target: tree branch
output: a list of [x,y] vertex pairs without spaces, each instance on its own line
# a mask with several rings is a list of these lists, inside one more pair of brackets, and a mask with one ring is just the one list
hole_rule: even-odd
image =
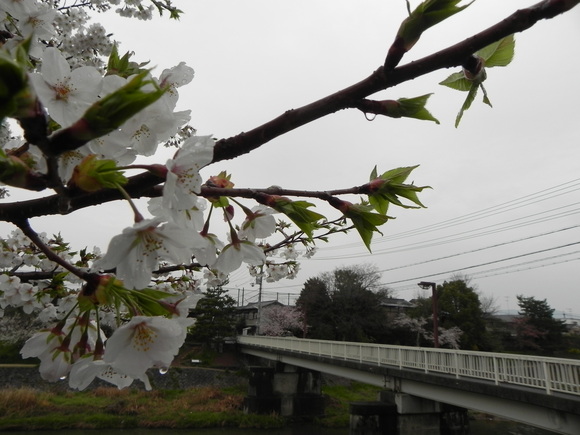
[[28,220],[26,219],[15,223],[22,231],[46,256],[50,260],[82,279],[86,279],[89,274],[75,267],[57,255],[50,247],[46,245],[35,231],[31,227]]
[[[263,189],[255,188],[219,188],[202,186],[200,196],[205,197],[213,197],[224,196],[254,199],[259,195],[271,195],[315,198],[327,201],[329,197],[348,194],[369,194],[368,183],[363,185],[328,191],[314,191],[285,189],[278,187],[271,187]],[[61,196],[57,194],[52,196],[0,205],[0,221],[14,222],[17,226],[22,219],[50,215],[63,214],[60,200]],[[131,178],[129,183],[124,188],[132,198],[149,197],[158,197],[162,195],[162,190],[155,187],[164,180],[149,173],[144,173]],[[69,213],[80,209],[95,205],[123,199],[121,193],[115,189],[104,189],[95,193],[84,193],[70,197],[70,206]],[[149,186],[149,180],[153,184]]]
[[[367,78],[353,85],[319,100],[297,109],[290,110],[276,118],[254,129],[226,139],[219,140],[215,145],[213,163],[234,158],[250,152],[273,139],[299,127],[332,113],[348,108],[356,108],[361,100],[375,93],[438,70],[458,66],[476,51],[511,34],[524,31],[543,19],[550,19],[571,9],[579,4],[580,0],[545,0],[531,7],[519,10],[495,25],[459,43],[428,56],[396,68],[387,74],[381,66]],[[14,222],[25,218],[46,215],[62,214],[62,208],[57,195],[34,200],[0,205],[0,220]],[[154,188],[165,180],[149,172],[130,177],[129,183],[124,187],[133,198],[158,196],[160,192]],[[71,196],[69,212],[90,206],[122,199],[118,191],[109,188],[96,193]],[[291,190],[285,195],[294,196]],[[256,189],[246,189],[250,192]]]
[[254,129],[230,138],[220,140],[216,143],[213,162],[236,158],[257,148],[275,138],[315,120],[344,109],[355,107],[357,101],[373,94],[440,69],[459,66],[475,52],[511,34],[527,30],[541,20],[552,18],[571,9],[579,4],[580,0],[545,0],[531,7],[519,10],[495,25],[455,45],[418,60],[396,68],[387,74],[382,66],[365,79],[360,82],[324,98],[297,109],[290,110],[276,118]]

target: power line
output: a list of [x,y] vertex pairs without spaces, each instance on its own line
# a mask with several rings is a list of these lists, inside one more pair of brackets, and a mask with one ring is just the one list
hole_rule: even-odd
[[482,251],[484,250],[491,249],[533,239],[562,232],[580,227],[580,225],[575,225],[575,226],[563,228],[556,230],[514,240],[508,242],[504,242],[491,245],[484,247],[452,254],[445,256],[423,261],[390,268],[381,270],[378,272],[387,272],[400,269],[429,263],[459,256]]
[[[489,265],[524,257],[527,256],[550,251],[580,244],[580,242],[571,243],[559,246],[540,250],[501,259],[479,264],[456,269],[444,272],[428,274],[432,277],[434,276],[447,275],[470,269]],[[388,285],[415,280],[422,279],[426,278],[426,275],[417,277],[385,283]]]
[[[560,210],[580,203],[580,202],[564,206],[530,215],[491,225],[461,232],[452,235],[448,235],[413,243],[408,243],[404,245],[400,245],[382,250],[375,250],[372,256],[387,254],[397,253],[437,246],[489,235],[515,229],[519,229],[523,227],[569,216],[580,213],[580,208],[539,219],[532,220],[519,225],[506,225],[511,223],[538,216],[551,212]],[[361,254],[345,254],[340,256],[326,257],[314,257],[313,260],[332,260],[346,258],[355,258],[366,257],[370,255],[366,252]],[[496,227],[501,228],[485,231],[475,232]],[[464,237],[458,237],[456,236],[469,235]]]
[[[580,186],[580,178],[579,178],[512,200],[477,211],[436,223],[417,228],[403,232],[386,236],[376,241],[375,245],[395,240],[419,235],[447,228],[497,215],[543,201],[574,192],[580,189],[575,189],[555,195],[549,193],[559,192],[572,187]],[[349,244],[336,245],[329,247],[321,247],[319,251],[333,251],[353,247],[360,247],[359,243],[347,243]],[[567,184],[572,186],[565,187]],[[525,204],[526,200],[530,203]],[[549,211],[557,210],[556,208]]]

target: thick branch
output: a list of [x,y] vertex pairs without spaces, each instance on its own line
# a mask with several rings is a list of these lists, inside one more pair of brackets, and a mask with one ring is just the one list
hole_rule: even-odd
[[[367,184],[364,185],[329,191],[311,191],[275,188],[258,189],[254,188],[232,189],[209,187],[202,187],[200,196],[207,197],[227,196],[254,199],[259,195],[264,194],[284,196],[318,198],[326,201],[329,196],[349,194],[361,194],[368,193]],[[18,225],[21,220],[28,218],[50,215],[63,214],[60,205],[60,195],[56,194],[48,197],[0,205],[0,220],[14,223]],[[160,183],[164,180],[149,173],[144,173],[131,178],[125,189],[133,198],[162,196],[162,189],[156,189],[155,185]],[[95,205],[123,199],[122,195],[115,189],[107,189],[91,194],[83,194],[70,198],[70,212]]]
[[524,31],[543,19],[550,19],[575,7],[580,0],[547,0],[525,9],[519,10],[499,23],[453,46],[421,59],[399,67],[386,74],[382,66],[368,77],[360,82],[315,102],[297,109],[287,111],[282,115],[254,129],[236,136],[218,141],[215,146],[213,162],[236,158],[257,148],[275,138],[315,120],[344,109],[354,107],[357,100],[367,97],[373,94],[440,69],[458,66],[476,51],[511,34]]
[[[552,18],[571,9],[579,4],[580,0],[546,0],[528,8],[519,10],[499,23],[459,43],[426,57],[399,67],[386,74],[382,66],[364,80],[329,96],[297,109],[291,110],[261,126],[236,136],[218,141],[215,146],[213,162],[231,159],[250,152],[273,139],[310,122],[343,109],[356,107],[359,101],[375,93],[440,69],[459,66],[476,51],[511,34],[523,31],[531,27],[540,20]],[[48,197],[36,200],[0,205],[0,220],[13,222],[28,217],[57,214],[61,213],[58,195]],[[156,196],[160,193],[153,188],[164,181],[149,172],[132,177],[125,188],[132,197]],[[121,199],[121,195],[115,190],[105,190],[92,194],[77,195],[70,198],[69,212],[90,206]]]

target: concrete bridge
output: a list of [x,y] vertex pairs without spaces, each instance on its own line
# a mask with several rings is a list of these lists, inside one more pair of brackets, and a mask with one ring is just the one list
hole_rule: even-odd
[[[580,435],[580,361],[575,360],[507,354],[412,347],[260,336],[239,336],[238,341],[241,352],[288,365],[335,375],[391,390],[399,413],[405,413],[405,406],[413,408],[436,408],[438,404],[446,404],[482,412],[564,434]],[[430,400],[435,405],[426,405]]]

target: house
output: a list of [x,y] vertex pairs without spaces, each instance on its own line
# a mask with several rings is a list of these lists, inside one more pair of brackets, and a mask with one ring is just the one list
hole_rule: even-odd
[[388,319],[392,320],[396,317],[401,314],[405,314],[408,310],[415,307],[415,304],[412,303],[403,299],[393,298],[386,298],[380,303],[386,312]]
[[259,304],[260,304],[262,312],[273,306],[286,306],[275,299],[271,301],[266,301],[251,303],[244,306],[240,306],[236,308],[236,322],[238,333],[242,333],[245,335],[255,335],[258,318]]

